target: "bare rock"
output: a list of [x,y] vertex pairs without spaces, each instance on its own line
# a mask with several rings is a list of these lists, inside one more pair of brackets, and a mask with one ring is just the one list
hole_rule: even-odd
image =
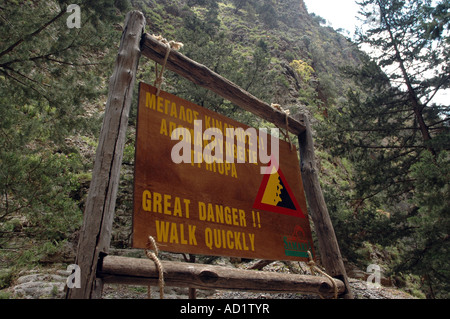
[[31,299],[59,299],[65,297],[64,288],[66,284],[66,279],[67,277],[56,274],[48,274],[36,273],[22,276],[17,279],[17,284],[13,288],[13,293],[16,298]]

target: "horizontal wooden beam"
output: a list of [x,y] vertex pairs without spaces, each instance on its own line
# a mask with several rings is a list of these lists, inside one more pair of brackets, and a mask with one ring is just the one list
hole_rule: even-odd
[[[167,60],[166,68],[186,78],[194,83],[210,90],[246,110],[284,129],[286,128],[286,114],[272,107],[239,87],[235,84],[216,73],[205,66],[194,61],[176,51],[172,50]],[[148,34],[144,34],[141,44],[142,54],[160,64],[163,64],[167,50],[167,46]],[[292,133],[298,135],[306,130],[304,125],[292,117],[288,117],[288,130]]]
[[[165,261],[161,261],[164,268],[164,278],[166,286],[188,287],[202,289],[234,290],[245,291],[254,291],[278,293],[286,293],[290,292],[320,294],[324,296],[333,296],[334,288],[331,282],[326,277],[247,270],[211,265]],[[112,256],[105,256],[96,275],[106,283],[138,285],[158,285],[158,271],[153,261],[146,259]],[[342,281],[335,279],[339,295],[345,291],[345,287]]]

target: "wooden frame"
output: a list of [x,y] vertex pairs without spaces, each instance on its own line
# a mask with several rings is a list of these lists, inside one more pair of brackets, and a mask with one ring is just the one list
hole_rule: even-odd
[[[216,289],[280,293],[299,292],[318,294],[331,297],[334,293],[334,288],[330,280],[323,276],[313,276],[237,269],[221,266],[177,262],[161,261],[165,273],[164,280],[166,286],[187,287],[201,289]],[[159,274],[155,264],[146,259],[133,258],[114,256],[104,256],[101,267],[97,275],[106,283],[126,284],[135,285],[151,285],[158,286]],[[335,280],[339,294],[345,293],[345,284],[339,280]]]
[[[131,11],[127,15],[114,70],[109,85],[109,93],[87,200],[77,253],[76,262],[81,272],[81,288],[68,289],[66,297],[71,299],[88,298],[100,298],[104,282],[122,282],[147,284],[154,279],[155,271],[153,262],[149,260],[136,261],[107,256],[109,249],[120,172],[129,112],[139,59],[141,54],[159,63],[163,63],[167,50],[166,46],[149,35],[144,33],[145,19],[140,11]],[[341,298],[353,298],[336,238],[320,186],[315,161],[312,135],[308,119],[304,114],[287,118],[289,131],[298,136],[301,156],[301,169],[306,196],[318,239],[320,256],[325,269],[336,281]],[[229,284],[223,284],[227,280],[220,280],[229,276],[226,270],[204,265],[200,266],[189,264],[190,269],[197,269],[187,277],[194,277],[191,281],[181,280],[171,271],[190,272],[174,263],[166,264],[166,277],[170,284],[180,285],[184,284],[194,288],[199,287],[230,289],[244,289],[242,282],[246,283],[247,290],[270,291],[276,289],[274,283],[278,283],[283,291],[328,293],[331,286],[327,279],[308,276],[289,275],[291,280],[280,274],[245,271],[241,273]],[[275,109],[204,66],[173,50],[167,59],[166,68],[179,74],[199,85],[209,89],[244,109],[281,127],[286,127],[286,114]]]

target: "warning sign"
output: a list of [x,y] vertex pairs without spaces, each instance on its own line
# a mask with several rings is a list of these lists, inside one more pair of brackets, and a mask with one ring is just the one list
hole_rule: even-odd
[[135,162],[133,230],[133,248],[146,248],[149,236],[153,236],[161,250],[196,254],[279,260],[306,260],[308,249],[314,254],[297,152],[286,142],[265,134],[263,130],[257,130],[163,91],[157,97],[156,88],[140,82]]
[[275,159],[272,158],[271,163],[262,182],[253,207],[257,209],[260,209],[277,213],[306,218],[301,209],[280,168],[276,169]]

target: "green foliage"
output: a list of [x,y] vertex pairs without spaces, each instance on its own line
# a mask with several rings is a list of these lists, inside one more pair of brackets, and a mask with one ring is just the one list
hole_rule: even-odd
[[[344,223],[338,232],[345,229],[351,235],[358,233],[356,243],[368,242],[398,249],[399,258],[391,262],[390,269],[394,272],[409,272],[420,277],[428,297],[442,297],[448,295],[448,276],[448,268],[443,260],[448,260],[448,197],[448,154],[450,135],[448,123],[448,105],[431,102],[431,97],[448,85],[448,62],[445,58],[448,50],[448,33],[437,32],[434,38],[424,31],[423,25],[436,26],[443,17],[433,20],[431,12],[440,11],[429,1],[368,0],[362,2],[362,11],[369,28],[359,35],[361,43],[369,44],[384,53],[373,59],[362,54],[360,67],[347,67],[342,70],[355,81],[355,86],[347,92],[346,98],[335,108],[329,109],[327,121],[321,123],[318,132],[323,145],[329,149],[332,155],[346,158],[351,162],[354,187],[349,191],[342,188],[344,201],[332,196],[330,202],[340,210],[335,218],[338,224]],[[382,68],[396,65],[398,72],[383,73]],[[345,250],[358,251],[357,244],[344,245]],[[389,218],[379,218],[380,211],[388,212]]]
[[440,153],[436,160],[429,152],[426,151],[421,154],[420,160],[412,166],[412,176],[415,180],[414,182],[415,186],[414,203],[420,208],[420,212],[429,216],[437,213],[438,215],[449,216],[450,205],[450,155],[448,152],[444,151]]
[[81,226],[82,214],[77,201],[71,197],[71,192],[78,187],[78,177],[86,168],[78,149],[67,143],[67,137],[79,134],[90,134],[98,129],[97,116],[87,116],[84,106],[88,101],[93,104],[103,91],[104,71],[110,69],[111,56],[108,51],[121,34],[112,27],[114,23],[123,19],[118,10],[128,10],[128,1],[103,0],[99,1],[78,1],[81,8],[81,28],[68,29],[66,21],[70,14],[66,12],[68,1],[23,1],[19,6],[9,1],[0,7],[1,22],[0,27],[0,222],[0,251],[23,252],[17,260],[17,254],[7,254],[6,261],[36,262],[44,254],[50,252],[48,245],[56,246],[71,236]]
[[308,83],[310,80],[313,73],[315,72],[313,68],[306,62],[302,60],[293,60],[290,64],[299,75],[304,82]]
[[[13,279],[12,271],[8,269],[5,270],[1,269],[0,272],[0,289],[3,289],[9,287]],[[0,299],[2,299],[1,294],[0,295]]]
[[415,214],[409,218],[408,222],[414,230],[411,246],[405,249],[403,261],[397,266],[399,270],[409,269],[427,280],[430,287],[429,296],[435,298],[448,298],[450,289],[449,279],[450,275],[450,268],[448,262],[450,257],[449,242],[450,216],[450,157],[448,152],[442,152],[436,160],[430,152],[426,151],[421,154],[420,161],[413,165],[411,174],[414,179],[415,188],[412,202],[418,209]]
[[[218,7],[216,1],[208,2],[197,2],[192,2],[193,7],[185,12],[185,18],[175,34],[174,38],[184,43],[182,53],[206,66],[252,93],[263,99],[269,98],[271,92],[267,88],[269,77],[265,72],[270,62],[270,53],[267,43],[262,39],[257,40],[254,44],[242,51],[235,50],[230,44],[232,41],[230,33],[220,28]],[[233,117],[247,123],[253,119],[249,115],[222,98],[205,89],[199,87],[173,73],[166,73],[166,86],[171,89],[173,93],[204,107],[210,108],[216,111],[220,110],[223,114]],[[152,64],[143,71],[151,77],[154,73]]]
[[0,299],[11,299],[10,296],[11,298],[11,293],[9,292],[0,290]]

